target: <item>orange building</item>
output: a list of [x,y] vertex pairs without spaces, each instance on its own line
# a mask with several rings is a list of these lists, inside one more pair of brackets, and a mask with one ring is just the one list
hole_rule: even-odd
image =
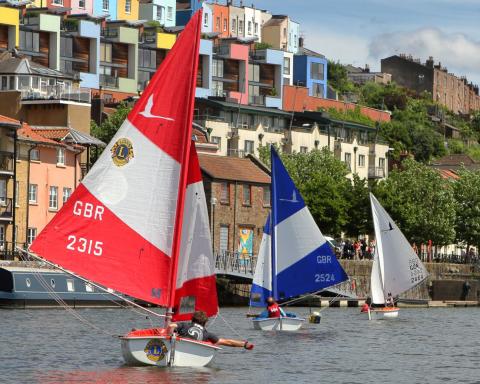
[[218,37],[222,38],[226,38],[230,37],[229,34],[230,29],[229,28],[229,5],[213,4],[209,4],[209,6],[212,10],[213,17],[212,18],[212,31],[216,33],[220,33]]

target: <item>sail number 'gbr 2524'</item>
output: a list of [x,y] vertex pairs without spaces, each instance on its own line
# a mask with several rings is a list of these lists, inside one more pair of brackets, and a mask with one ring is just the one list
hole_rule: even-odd
[[[68,243],[66,247],[68,250],[77,251],[81,253],[92,254],[95,256],[101,256],[103,252],[103,241],[96,241],[73,235],[68,235]],[[95,205],[91,203],[84,203],[80,200],[75,202],[73,209],[73,214],[76,216],[82,216],[86,218],[102,221],[102,216],[104,212],[104,207],[100,205]]]

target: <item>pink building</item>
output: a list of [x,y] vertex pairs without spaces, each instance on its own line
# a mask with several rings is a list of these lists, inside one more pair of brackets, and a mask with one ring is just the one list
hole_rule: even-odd
[[85,149],[78,145],[71,145],[52,140],[42,135],[41,131],[33,129],[25,123],[18,132],[19,140],[22,144],[23,152],[29,151],[29,167],[26,171],[29,176],[27,216],[28,224],[27,238],[30,243],[69,198],[81,179],[80,155]]

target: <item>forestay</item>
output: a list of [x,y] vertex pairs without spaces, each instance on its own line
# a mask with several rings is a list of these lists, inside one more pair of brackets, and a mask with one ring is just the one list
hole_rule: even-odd
[[372,291],[372,299],[375,304],[383,304],[385,301],[385,296],[390,293],[393,297],[399,295],[417,285],[425,279],[428,275],[426,269],[413,249],[408,241],[392,219],[380,204],[373,194],[370,194],[370,198],[376,239],[375,257],[372,269],[371,281]]

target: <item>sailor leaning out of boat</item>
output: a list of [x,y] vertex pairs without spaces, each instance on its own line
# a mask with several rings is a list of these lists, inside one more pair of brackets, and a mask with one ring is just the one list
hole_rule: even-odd
[[171,323],[169,326],[169,333],[177,332],[179,336],[189,338],[200,341],[207,341],[213,344],[234,347],[242,347],[248,350],[252,350],[254,348],[254,344],[244,341],[232,339],[220,338],[216,335],[210,332],[205,328],[208,318],[204,311],[197,311],[193,313],[190,323]]

